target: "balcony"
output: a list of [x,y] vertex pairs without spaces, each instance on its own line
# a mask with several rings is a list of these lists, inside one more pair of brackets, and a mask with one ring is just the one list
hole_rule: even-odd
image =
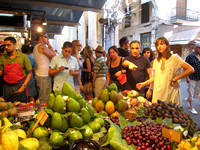
[[189,22],[187,21],[192,22],[199,21],[200,19],[200,13],[198,11],[190,10],[185,8],[175,7],[177,8],[173,8],[171,11],[171,16],[170,21],[173,23],[181,23],[186,21]]

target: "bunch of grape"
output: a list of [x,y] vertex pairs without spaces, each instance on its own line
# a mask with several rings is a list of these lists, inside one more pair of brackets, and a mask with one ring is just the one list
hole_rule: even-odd
[[135,125],[127,126],[125,127],[122,132],[122,138],[126,140],[129,145],[133,143],[136,147],[137,145],[137,150],[171,150],[172,148],[171,146],[168,138],[162,137],[162,127],[164,127],[168,129],[172,129],[168,126],[160,123],[145,122],[140,125],[134,126]]

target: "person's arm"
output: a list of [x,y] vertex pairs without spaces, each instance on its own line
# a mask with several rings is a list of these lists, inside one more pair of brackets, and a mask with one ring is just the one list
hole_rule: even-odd
[[93,73],[93,79],[92,84],[93,82],[93,87],[95,87],[95,81],[97,77],[97,73]]
[[82,71],[87,72],[91,72],[91,63],[89,58],[86,58],[86,61],[87,69],[82,68]]
[[123,67],[127,68],[127,66],[130,70],[134,70],[139,67],[136,66],[136,65],[131,62],[127,60],[124,60],[122,64],[123,66]]
[[56,56],[56,54],[52,47],[50,47],[50,50],[47,46],[43,45],[39,45],[41,46],[38,46],[38,51],[42,53],[47,56],[47,57],[51,59],[55,56]]
[[3,70],[0,70],[0,76],[3,76]]
[[28,84],[30,80],[32,75],[32,71],[28,71],[27,73],[27,77],[25,78],[24,82],[20,88],[14,93],[16,93],[24,91]]
[[149,79],[143,82],[139,83],[136,84],[136,88],[139,90],[144,87],[148,85],[149,85],[154,82],[154,78],[155,74],[154,73],[153,77],[152,77]]
[[173,78],[172,82],[171,83],[172,86],[178,86],[180,85],[176,82],[179,80],[190,75],[191,74],[195,72],[194,68],[190,65],[188,63],[184,62],[181,67],[185,70],[179,75]]
[[52,69],[53,68],[49,67],[49,76],[53,76],[57,75],[60,71],[64,71],[65,69],[65,67],[63,66],[58,67],[60,68]]
[[74,76],[78,76],[79,74],[79,70],[78,70],[73,71],[73,69],[69,69],[69,73]]
[[106,77],[107,82],[107,86],[111,85],[110,84],[110,74],[109,70],[110,66],[110,61],[108,64],[108,69]]
[[82,91],[84,91],[84,87],[83,87],[80,77],[80,75],[79,75],[77,76],[76,77],[76,78],[79,84],[81,92]]
[[[150,98],[152,94],[152,89],[153,85],[154,84],[150,83],[149,88],[146,94],[147,99],[149,99]],[[152,71],[151,67],[149,68],[147,68],[147,72],[149,76],[149,79],[152,78]]]

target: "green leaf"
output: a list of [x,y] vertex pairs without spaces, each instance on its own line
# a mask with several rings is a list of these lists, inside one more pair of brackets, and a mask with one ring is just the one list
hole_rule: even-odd
[[29,149],[25,147],[20,143],[19,144],[18,150],[29,150]]
[[107,129],[104,127],[103,126],[100,130],[100,132],[94,133],[92,139],[93,140],[98,142],[100,138],[102,138],[105,134],[106,132],[107,134]]
[[50,143],[49,139],[47,138],[40,138],[39,143],[40,143],[40,147],[39,150],[52,150],[53,148],[53,147]]
[[143,123],[137,121],[136,119],[132,124],[135,126],[140,125]]
[[162,118],[158,118],[157,116],[156,121],[156,123],[162,123],[163,125],[163,121]]
[[126,141],[125,140],[121,138],[121,134],[118,130],[114,123],[111,123],[111,127],[109,128],[107,136],[108,136],[108,138],[106,142],[107,143],[105,143],[101,146],[105,146],[109,144],[110,144],[111,147],[115,149],[126,150],[135,150],[135,147],[131,146],[133,145],[128,145]]
[[[132,122],[130,122],[120,115],[119,117],[119,121],[120,127],[122,130],[127,126],[133,125],[132,124]],[[121,132],[121,131],[120,130],[120,132]]]

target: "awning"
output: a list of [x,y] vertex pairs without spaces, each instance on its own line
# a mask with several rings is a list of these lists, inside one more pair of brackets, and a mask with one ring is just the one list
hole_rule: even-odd
[[200,28],[196,28],[194,29],[187,30],[185,31],[179,32],[172,34],[173,35],[169,38],[168,39],[170,43],[170,45],[183,45],[191,43],[193,41],[200,41]]

